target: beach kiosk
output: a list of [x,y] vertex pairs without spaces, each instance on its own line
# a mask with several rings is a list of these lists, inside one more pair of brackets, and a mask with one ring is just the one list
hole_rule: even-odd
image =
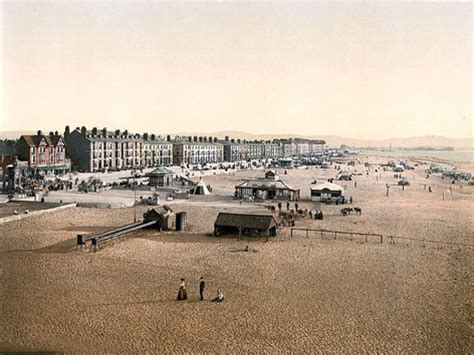
[[333,183],[327,182],[323,182],[325,183],[320,184],[310,187],[311,193],[311,201],[325,201],[334,197],[338,197],[343,196],[344,191],[342,187]]

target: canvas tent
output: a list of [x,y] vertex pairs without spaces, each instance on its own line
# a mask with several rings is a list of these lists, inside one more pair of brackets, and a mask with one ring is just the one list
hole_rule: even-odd
[[203,180],[200,180],[194,187],[193,194],[198,195],[209,195],[210,193],[210,192]]

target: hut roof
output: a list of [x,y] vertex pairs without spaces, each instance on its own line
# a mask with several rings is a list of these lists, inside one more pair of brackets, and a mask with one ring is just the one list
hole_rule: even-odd
[[236,186],[236,188],[251,188],[256,189],[267,190],[271,189],[299,191],[293,188],[281,180],[270,179],[266,178],[256,178],[254,179],[250,179]]
[[273,216],[274,215],[254,214],[244,214],[234,213],[220,212],[216,220],[214,225],[220,227],[250,228],[253,229],[269,229],[276,226],[277,222]]
[[158,167],[149,173],[148,176],[164,176],[173,174],[174,173],[170,170],[166,168],[162,167]]
[[314,190],[320,191],[324,190],[335,191],[339,191],[343,192],[343,188],[341,186],[328,182],[324,182],[324,183],[313,186],[312,186],[309,188],[313,191]]

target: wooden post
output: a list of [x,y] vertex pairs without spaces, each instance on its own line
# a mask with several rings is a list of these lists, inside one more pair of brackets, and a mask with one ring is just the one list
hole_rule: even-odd
[[353,233],[351,233],[350,235],[350,239],[352,242],[353,238]]
[[293,237],[293,228],[290,229],[291,233],[291,237]]
[[369,235],[365,234],[365,241],[367,244],[368,240],[368,236]]
[[309,238],[308,233],[308,229],[306,229],[306,237]]
[[383,235],[380,235],[380,243],[383,243]]
[[336,241],[337,237],[337,233],[335,230],[334,235],[335,235],[334,238]]

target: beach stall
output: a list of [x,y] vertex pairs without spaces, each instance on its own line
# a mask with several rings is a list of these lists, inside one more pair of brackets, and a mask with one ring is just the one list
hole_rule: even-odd
[[344,191],[342,187],[333,183],[327,182],[323,182],[325,183],[320,184],[310,187],[311,193],[311,201],[325,201],[334,197],[338,197],[343,196]]
[[245,214],[220,212],[214,224],[214,236],[227,235],[227,234],[246,235],[269,236],[276,236],[277,234],[278,223],[273,215],[257,214]]
[[275,175],[267,173],[265,178],[255,178],[249,179],[239,185],[235,186],[235,197],[239,199],[251,198],[263,200],[284,200],[295,201],[300,199],[300,190],[293,188],[281,180]]

